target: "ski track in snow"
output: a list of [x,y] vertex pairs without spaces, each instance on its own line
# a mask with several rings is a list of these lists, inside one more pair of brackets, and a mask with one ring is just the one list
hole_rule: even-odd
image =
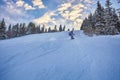
[[86,36],[81,32],[76,30],[75,35],[75,39],[71,41],[69,35],[68,37],[68,32],[54,33],[39,34],[31,35],[26,36],[8,40],[0,41],[0,51],[1,51],[0,56],[0,80],[120,80],[120,51],[119,49],[120,45],[119,40],[120,42],[120,35],[114,36],[98,36],[90,37]]

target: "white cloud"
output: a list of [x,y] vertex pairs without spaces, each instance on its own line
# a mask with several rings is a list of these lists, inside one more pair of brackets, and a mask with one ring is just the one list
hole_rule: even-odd
[[83,0],[87,3],[93,3],[93,0]]
[[18,0],[16,3],[17,7],[22,7],[26,10],[35,10],[37,8],[35,8],[24,1],[22,0]]
[[48,12],[46,13],[41,17],[40,18],[33,20],[33,21],[38,24],[44,24],[51,23],[56,24],[55,20],[56,19],[51,17],[57,15],[55,13],[51,11],[52,12]]
[[43,4],[42,0],[33,0],[33,2],[32,0],[33,6],[37,6],[39,8],[45,8],[44,4]]
[[22,7],[23,6],[25,2],[22,0],[18,0],[16,3],[16,4],[18,7]]
[[25,11],[26,10],[35,10],[35,8],[30,5],[26,3],[27,4],[24,4]]
[[[66,20],[66,24],[69,20],[72,24],[73,25],[77,28],[79,28],[83,20],[87,15],[88,14],[88,10],[91,10],[91,6],[93,6],[90,4],[94,4],[93,1],[95,0],[83,0],[85,1],[81,0],[76,0],[77,2],[76,4],[75,0],[70,0],[72,1],[68,0],[68,2],[61,4],[61,6],[57,9],[59,14]],[[87,4],[84,4],[85,2]],[[84,3],[82,3],[83,1]]]
[[[83,3],[73,4],[69,3],[65,3],[61,5],[65,5],[58,8],[58,12],[63,18],[64,20],[65,18],[65,23],[69,22],[70,20],[71,23],[71,27],[73,24],[76,28],[80,27],[80,23],[81,24],[83,19],[84,18],[83,14],[83,12],[85,9],[86,8],[85,5],[81,4]],[[82,17],[83,17],[82,19],[81,17]],[[71,5],[68,5],[69,4]]]
[[5,1],[5,5],[0,6],[0,11],[2,11],[0,14],[0,18],[4,18],[7,24],[10,25],[8,24],[13,24],[25,22],[27,23],[34,18],[33,16],[27,13],[27,11],[22,8],[18,7],[17,7],[16,3],[15,3],[11,0],[3,0]]
[[11,1],[12,2],[6,2],[6,6],[3,6],[4,9],[5,7],[5,11],[12,15],[23,15],[24,13],[22,10],[22,9],[17,8],[15,4]]
[[[73,28],[79,29],[82,22],[84,18],[85,17],[87,16],[82,16],[86,14],[82,13],[89,8],[85,6],[85,4],[80,3],[74,4],[67,2],[62,4],[57,8],[57,9],[48,13],[48,12],[43,15],[43,16],[39,18],[34,20],[34,22],[38,23],[39,24],[44,24],[53,23],[54,25],[59,24],[63,24],[64,25],[65,24],[71,26],[76,26]],[[59,16],[60,17],[56,19],[55,17],[53,20],[53,16],[58,16],[54,14],[56,13],[60,15],[61,15],[61,17]]]
[[[56,25],[60,24],[64,25],[65,24],[69,26],[75,26],[76,30],[77,29],[79,28],[81,24],[83,19],[87,16],[88,12],[86,11],[89,9],[91,9],[91,5],[93,1],[94,0],[64,0],[66,1],[62,2],[62,0],[60,1],[63,3],[61,4],[59,5],[56,10],[54,10],[47,12],[42,16],[33,20],[35,23],[40,24],[45,24],[49,26],[51,24]],[[42,0],[31,0],[32,4],[31,5],[28,3],[27,3],[23,0],[17,0],[16,4],[14,4],[11,0],[11,2],[7,0],[6,0],[7,4],[7,9],[5,9],[7,14],[8,11],[9,15],[15,15],[15,17],[24,17],[22,18],[26,17],[26,19],[29,18],[25,16],[30,16],[30,15],[26,13],[28,9],[29,10],[34,10],[38,8],[45,8],[47,7],[43,4]],[[10,19],[8,15],[6,18],[7,19],[9,20]],[[11,21],[13,21],[17,19],[17,18],[15,19],[11,19]],[[6,16],[3,14],[2,14],[2,15]],[[56,15],[57,14],[59,15]]]
[[31,5],[27,3],[23,0],[20,0],[16,1],[17,8],[18,7],[22,7],[26,9],[24,10],[34,10],[38,7],[39,8],[45,8],[45,6],[43,4],[42,0],[32,0],[32,4],[34,5]]
[[71,3],[64,3],[63,5],[62,3],[58,9],[58,11],[62,12],[66,10],[70,7],[71,7]]
[[78,4],[77,4],[71,7],[73,8],[71,9],[78,10],[82,8],[82,9],[86,6],[81,3],[80,3]]

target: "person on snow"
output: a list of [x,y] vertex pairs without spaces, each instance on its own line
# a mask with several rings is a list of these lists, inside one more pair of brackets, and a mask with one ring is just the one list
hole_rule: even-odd
[[70,35],[71,39],[75,39],[74,36],[76,34],[73,33],[74,29],[71,29],[73,30],[69,32],[69,37]]

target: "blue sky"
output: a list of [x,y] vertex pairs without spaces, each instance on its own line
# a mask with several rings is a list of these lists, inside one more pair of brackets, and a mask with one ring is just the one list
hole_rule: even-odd
[[[0,0],[0,19],[4,18],[7,24],[12,24],[21,23],[26,22],[24,23],[34,22],[34,23],[43,25],[44,23],[47,27],[50,26],[63,24],[61,25],[67,25],[67,27],[74,27],[78,30],[81,24],[83,19],[89,15],[87,14],[94,12],[95,8],[96,8],[96,4],[97,0]],[[116,8],[117,9],[119,5],[116,0],[112,0],[110,1],[114,4],[112,6]],[[104,7],[105,1],[106,0],[100,0],[100,1]]]

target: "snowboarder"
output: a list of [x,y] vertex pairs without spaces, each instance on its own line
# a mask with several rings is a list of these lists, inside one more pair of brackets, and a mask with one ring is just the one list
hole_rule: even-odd
[[71,39],[74,39],[74,35],[76,34],[73,33],[74,29],[71,29],[73,30],[69,32],[69,37],[70,35]]

